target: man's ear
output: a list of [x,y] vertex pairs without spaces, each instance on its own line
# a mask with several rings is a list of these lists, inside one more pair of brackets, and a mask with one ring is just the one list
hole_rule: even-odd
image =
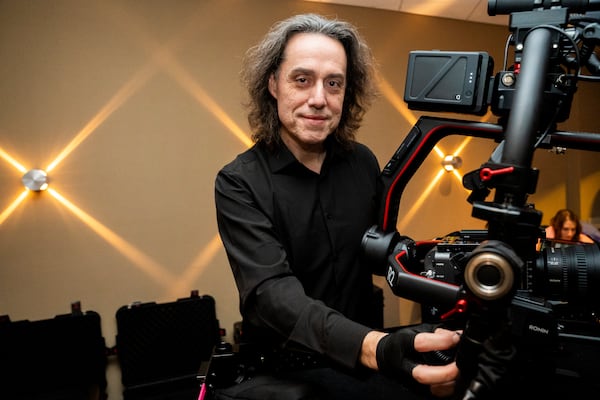
[[269,91],[274,98],[277,99],[277,94],[276,96],[277,90],[277,84],[276,79],[274,73],[271,73],[270,77],[269,75],[268,87]]

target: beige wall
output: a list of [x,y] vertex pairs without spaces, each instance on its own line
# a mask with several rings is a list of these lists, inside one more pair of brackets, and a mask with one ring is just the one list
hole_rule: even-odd
[[[500,66],[507,27],[405,15],[401,13],[299,1],[185,0],[60,0],[38,1],[7,0],[0,3],[0,315],[7,314],[13,319],[42,319],[69,312],[69,303],[80,300],[84,310],[95,310],[101,314],[107,346],[115,345],[115,312],[120,306],[135,301],[165,302],[188,296],[192,289],[215,296],[219,320],[230,336],[233,322],[238,320],[237,293],[217,233],[213,200],[213,180],[219,168],[246,148],[248,129],[241,104],[242,94],[237,77],[243,52],[258,40],[273,22],[295,13],[313,11],[350,20],[361,27],[381,65],[382,83],[393,89],[369,113],[359,138],[373,148],[383,166],[421,113],[406,113],[402,97],[409,50],[487,50]],[[471,219],[465,190],[450,173],[427,190],[439,167],[439,156],[432,154],[406,190],[400,209],[399,231],[416,239],[435,237],[456,229],[482,227],[484,222]],[[574,151],[558,157],[545,152],[536,156],[535,165],[542,171],[537,194],[532,198],[547,217],[557,208],[568,203],[586,220],[600,218],[600,158],[595,154]],[[590,84],[582,84],[567,129],[600,131],[597,109],[600,92]],[[412,321],[419,315],[409,306],[402,308],[381,279],[377,281],[386,288],[385,323],[389,326]],[[29,193],[23,198],[22,174],[33,167],[47,170],[53,192]],[[488,158],[494,144],[473,140],[463,149],[464,171],[475,169]],[[110,398],[120,399],[119,372],[114,360],[108,368]],[[453,152],[465,139],[452,137],[438,145],[443,152]]]

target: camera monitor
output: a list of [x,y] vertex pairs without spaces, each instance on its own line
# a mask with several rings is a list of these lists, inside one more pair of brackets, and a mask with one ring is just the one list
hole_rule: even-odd
[[430,111],[442,111],[477,114],[482,115],[486,113],[488,104],[488,85],[493,68],[493,59],[485,52],[411,51],[409,55],[409,60],[404,99],[410,109]]

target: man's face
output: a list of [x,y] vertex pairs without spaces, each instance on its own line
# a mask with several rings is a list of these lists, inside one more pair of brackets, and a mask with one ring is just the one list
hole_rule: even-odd
[[269,91],[277,101],[279,118],[282,126],[281,132],[282,138],[285,142],[293,141],[297,145],[304,147],[316,145],[320,146],[329,134],[333,132],[338,125],[341,117],[346,84],[346,71],[347,61],[344,48],[339,41],[318,33],[302,33],[292,36],[289,40],[284,53],[284,59],[277,72],[269,79]]

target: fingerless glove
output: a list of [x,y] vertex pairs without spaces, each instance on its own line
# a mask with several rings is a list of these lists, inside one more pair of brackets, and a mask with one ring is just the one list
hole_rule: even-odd
[[398,377],[399,374],[405,374],[412,375],[412,371],[417,364],[425,362],[422,353],[417,352],[414,348],[414,340],[416,335],[421,332],[432,332],[436,329],[437,325],[427,324],[419,324],[412,326],[402,328],[380,339],[376,351],[376,358],[379,370],[384,374],[393,377]]
[[414,338],[417,334],[410,330],[401,329],[401,330],[387,335],[380,340],[377,346],[376,353],[376,358],[379,369],[384,375],[396,375],[399,373],[406,373],[410,375],[416,364],[408,358],[409,353],[414,352]]

